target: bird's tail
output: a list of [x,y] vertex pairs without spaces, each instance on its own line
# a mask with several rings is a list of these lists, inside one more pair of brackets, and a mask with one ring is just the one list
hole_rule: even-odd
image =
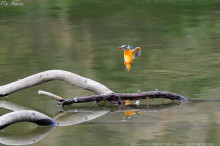
[[131,67],[131,63],[124,64],[126,65],[126,71],[130,71]]

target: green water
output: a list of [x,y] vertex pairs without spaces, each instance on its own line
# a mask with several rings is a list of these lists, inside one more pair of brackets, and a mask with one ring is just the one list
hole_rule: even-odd
[[[24,6],[4,6],[0,0],[0,86],[39,72],[52,69],[66,70],[92,79],[102,83],[115,92],[129,92],[163,90],[178,93],[189,99],[220,99],[220,18],[220,2],[216,0],[186,0],[182,1],[174,0],[166,1],[154,0],[112,0],[108,1],[94,0],[88,2],[84,0],[58,0],[54,1],[46,0],[23,0]],[[12,107],[19,107],[23,109],[33,109],[41,112],[57,120],[61,120],[65,126],[61,125],[53,128],[41,127],[28,123],[19,123],[11,126],[0,132],[0,143],[21,145],[20,141],[28,137],[30,141],[26,140],[26,144],[41,145],[144,145],[188,145],[198,144],[208,146],[219,145],[220,125],[220,102],[188,102],[181,105],[175,104],[155,105],[151,106],[144,104],[140,107],[95,106],[93,103],[76,105],[63,109],[68,112],[59,111],[54,100],[37,94],[38,90],[45,90],[67,98],[95,94],[92,92],[83,90],[60,81],[53,81],[14,93],[0,100],[1,105],[8,104]],[[129,44],[134,47],[138,46],[142,48],[142,56],[135,59],[130,72],[126,72],[123,62],[123,51],[116,49],[123,44]],[[134,115],[126,121],[124,111],[133,110],[142,112],[141,116]],[[0,108],[1,115],[11,111],[7,109]],[[3,138],[16,140],[10,143]]]

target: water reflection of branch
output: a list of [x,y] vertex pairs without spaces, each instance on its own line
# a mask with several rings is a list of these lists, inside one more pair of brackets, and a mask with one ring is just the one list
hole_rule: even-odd
[[6,99],[2,100],[0,100],[0,107],[6,109],[13,111],[28,110],[34,110],[32,108],[21,105],[14,102],[9,101]]
[[[64,112],[60,113],[56,114],[58,115],[53,116],[57,123],[59,123],[59,126],[68,126],[78,124],[95,119],[104,115],[110,112],[110,111],[114,113],[117,112],[137,111],[144,112],[142,111],[153,112],[158,112],[163,110],[167,110],[178,106],[184,103],[185,102],[170,102],[170,103],[154,105],[138,105],[120,106],[121,107],[115,106],[108,106],[110,107],[103,106],[105,107],[101,106],[96,108],[92,107],[83,108],[79,109],[72,109],[72,107],[66,107]],[[21,110],[25,109],[25,107],[15,103],[8,101],[0,101],[0,107],[6,108],[14,111]]]
[[57,119],[53,119],[60,124],[57,126],[69,126],[79,124],[85,122],[90,121],[94,119],[98,118],[108,113],[110,111],[106,110],[104,111],[100,110],[102,111],[94,111],[84,112],[80,112],[74,113],[74,114],[69,112],[65,112],[60,115],[58,115],[60,116],[55,118]]
[[[41,113],[32,110],[34,109],[32,108],[15,103],[6,99],[3,100],[0,100],[0,107],[6,109],[13,111],[15,111],[7,114],[6,114],[0,117],[0,128],[4,128],[12,124],[24,121],[27,122],[25,121],[33,122],[39,125],[41,125],[45,123],[46,122],[47,123],[51,121],[56,122],[49,117]],[[28,133],[23,134],[19,134],[13,135],[15,134],[8,134],[3,132],[5,131],[0,131],[0,143],[8,145],[23,145],[32,144],[37,142],[48,135],[54,127],[54,126],[45,127],[41,127],[37,126],[37,128],[32,131]],[[51,125],[50,122],[49,125]]]
[[170,101],[172,102],[167,103],[151,105],[138,105],[120,106],[109,106],[108,108],[106,107],[100,107],[102,106],[95,108],[95,109],[91,107],[83,108],[78,108],[74,109],[73,107],[65,107],[65,112],[72,113],[83,113],[87,112],[90,113],[98,111],[107,111],[113,113],[123,112],[130,111],[141,111],[154,112],[158,112],[171,109],[180,106],[186,102],[176,102]]
[[113,112],[121,112],[132,111],[149,112],[158,112],[171,109],[174,108],[175,108],[185,103],[186,102],[171,102],[166,104],[152,105],[142,105],[140,106],[136,105],[126,106],[122,109],[120,109]]
[[[93,107],[78,107],[77,109],[72,107],[65,107],[65,111],[57,113],[54,117],[53,119],[60,124],[57,126],[69,126],[86,122],[93,120],[102,116],[105,115],[110,112],[113,113],[117,113],[130,111],[151,112],[157,112],[174,108],[182,104],[184,102],[169,102],[171,103],[156,105],[142,105],[136,106],[138,105],[120,106],[122,107],[114,106],[100,106],[95,108]],[[7,134],[2,131],[0,133],[0,143],[10,145],[23,145],[32,144],[37,142],[48,135],[54,127],[39,127],[39,125],[36,129],[28,133],[21,135],[22,134],[16,135],[18,134],[14,135]],[[12,102],[6,102],[0,101],[0,106],[3,107],[2,103],[6,103],[6,107],[15,110],[19,109],[23,109],[26,107],[20,107]],[[16,105],[16,107],[12,106]]]
[[79,109],[65,108],[66,112],[65,112],[58,116],[58,119],[56,116],[56,120],[59,124],[59,126],[68,126],[78,124],[85,122],[87,122],[102,116],[110,112],[111,113],[120,113],[124,112],[125,113],[130,111],[147,112],[158,112],[175,108],[183,104],[185,102],[171,102],[166,104],[152,105],[134,105],[117,107],[117,109],[116,110],[114,106],[108,108],[104,107],[104,108],[101,107],[94,109],[95,108]]
[[0,132],[0,142],[1,144],[10,145],[26,145],[35,143],[39,141],[45,137],[51,132],[54,127],[36,127],[36,128],[28,133],[22,134],[9,134],[2,132]]
[[38,109],[32,108],[34,107],[29,107],[25,105],[26,106],[17,103],[13,101],[13,102],[6,99],[4,99],[2,100],[1,98],[0,103],[0,108],[8,109],[9,110],[13,111],[28,110],[32,110],[36,111],[46,114],[48,113],[45,113],[45,112]]
[[[28,121],[33,122],[39,125],[41,125],[44,121],[41,120],[39,124],[39,118],[33,120],[33,118],[36,118],[40,113],[32,110],[30,115],[29,113],[29,117],[27,113],[30,112],[30,108],[26,107],[10,101],[5,100],[1,100],[0,103],[0,107],[14,111],[16,111],[4,115],[0,117],[0,128],[2,127],[3,128],[11,124],[18,123],[16,122]],[[32,144],[37,142],[48,135],[51,131],[54,128],[50,127],[40,127],[38,126],[36,129],[28,133],[21,135],[22,134],[17,135],[11,134],[7,134],[2,131],[0,131],[0,143],[8,145],[23,145]],[[66,112],[58,113],[58,114],[54,116],[54,118],[59,124],[59,126],[69,126],[92,120],[102,116],[109,112],[107,111],[94,111],[90,112],[84,112],[80,113],[72,114]],[[45,115],[44,115],[42,114],[44,118],[44,120],[46,116],[46,123],[49,119],[53,120]],[[23,115],[22,112],[27,112]],[[33,117],[33,112],[35,113]]]

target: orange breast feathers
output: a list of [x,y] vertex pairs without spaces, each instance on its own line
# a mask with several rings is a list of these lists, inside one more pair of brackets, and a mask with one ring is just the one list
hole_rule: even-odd
[[136,47],[136,48],[131,50],[131,49],[124,50],[124,65],[126,66],[126,70],[129,71],[130,71],[132,63],[133,63],[133,59],[135,59],[135,56],[140,56],[141,54],[141,48],[140,47]]
[[132,50],[130,49],[126,50],[124,50],[124,65],[126,66],[126,70],[130,71],[131,65],[133,61],[133,58],[134,54]]

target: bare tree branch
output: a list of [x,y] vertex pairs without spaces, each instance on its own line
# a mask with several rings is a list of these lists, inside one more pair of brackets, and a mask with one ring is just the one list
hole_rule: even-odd
[[30,87],[46,82],[53,80],[58,80],[65,81],[73,85],[75,85],[84,89],[90,90],[93,91],[98,94],[108,94],[113,93],[112,91],[102,84],[88,78],[83,77],[67,71],[59,70],[49,70],[47,71],[41,72],[19,80],[6,85],[0,86],[0,97],[6,96],[14,92]]
[[129,93],[115,93],[107,94],[95,95],[83,97],[78,97],[66,100],[67,99],[61,98],[56,98],[57,95],[55,95],[45,91],[42,91],[46,93],[45,95],[53,98],[54,99],[59,100],[58,105],[61,106],[69,105],[75,103],[91,102],[95,101],[97,102],[104,101],[108,101],[119,104],[124,104],[124,100],[134,100],[143,99],[160,98],[164,98],[172,100],[179,100],[184,102],[189,100],[181,95],[174,93],[163,91],[153,91],[147,92]]
[[57,125],[57,124],[54,120],[47,116],[41,113],[35,111],[29,110],[21,110],[23,111],[18,111],[9,113],[4,115],[0,117],[0,130],[12,124],[20,122],[32,122],[42,126]]
[[63,101],[59,103],[58,104],[63,106],[68,105],[75,103],[89,102],[94,101],[99,102],[103,100],[106,100],[111,102],[118,101],[119,104],[124,104],[120,102],[122,102],[125,100],[134,100],[152,98],[165,98],[173,100],[176,100],[187,101],[188,99],[178,94],[164,91],[151,91],[149,92],[130,93],[116,93],[101,95],[95,95],[83,97],[74,98],[64,101]]

